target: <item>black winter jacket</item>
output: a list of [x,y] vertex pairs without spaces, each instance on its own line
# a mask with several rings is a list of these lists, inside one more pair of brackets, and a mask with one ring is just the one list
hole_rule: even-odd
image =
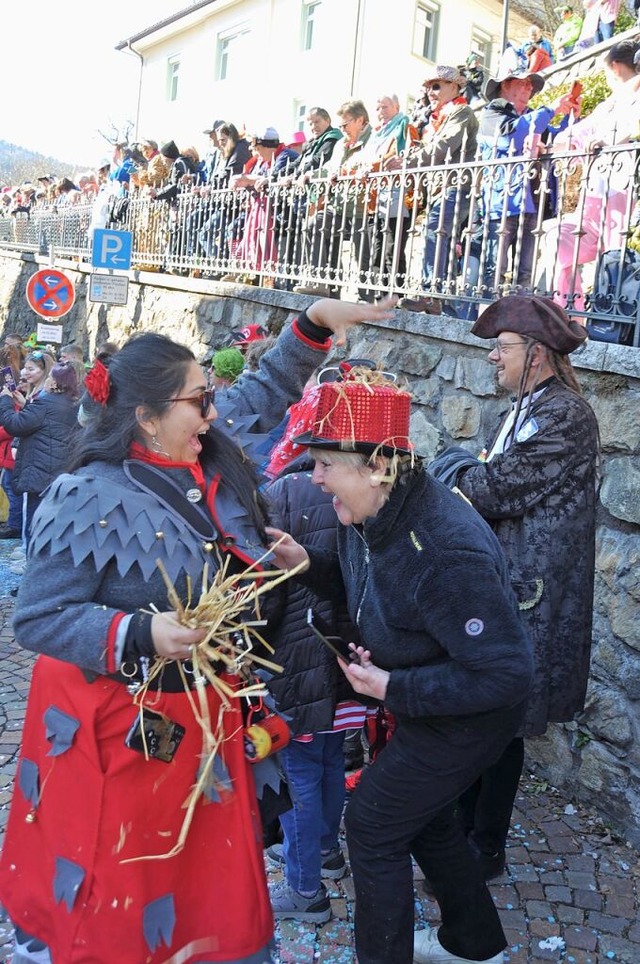
[[[309,606],[327,624],[331,633],[340,635],[348,642],[357,642],[359,638],[356,628],[349,622],[344,606],[322,599],[296,581],[287,582],[287,599],[282,620],[270,635],[269,640],[276,650],[274,660],[284,667],[284,672],[270,680],[269,687],[277,701],[278,709],[291,717],[290,726],[294,735],[331,730],[337,702],[342,699],[358,700],[339,667],[336,658],[308,629],[306,619]],[[311,545],[320,547],[336,556],[337,519],[330,496],[311,482],[311,472],[290,468],[269,487],[267,494],[273,505],[273,513],[284,530],[292,534],[295,539]],[[308,467],[308,460],[294,463]]]
[[13,486],[18,495],[26,492],[40,494],[66,466],[69,460],[72,440],[79,427],[77,420],[77,406],[67,394],[42,392],[33,402],[29,403],[19,412],[14,411],[13,400],[7,396],[0,396],[0,424],[13,436],[20,439],[13,477]]
[[[375,664],[390,672],[385,704],[398,719],[470,715],[517,705],[527,697],[532,674],[532,646],[519,615],[503,553],[488,525],[465,500],[422,471],[415,471],[396,484],[377,516],[366,520],[363,526],[338,526],[338,551],[349,611]],[[311,568],[304,578],[321,592],[340,587],[331,558],[310,548]]]

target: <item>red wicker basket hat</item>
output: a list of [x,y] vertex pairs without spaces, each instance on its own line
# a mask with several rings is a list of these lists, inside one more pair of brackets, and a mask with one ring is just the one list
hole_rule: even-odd
[[389,384],[373,385],[357,381],[328,382],[320,385],[314,422],[311,430],[294,439],[295,443],[306,446],[370,454],[377,450],[386,455],[409,454],[413,448],[408,436],[411,399],[410,394]]

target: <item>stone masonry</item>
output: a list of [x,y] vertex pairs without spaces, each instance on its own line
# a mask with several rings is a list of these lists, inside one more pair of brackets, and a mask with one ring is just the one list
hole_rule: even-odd
[[[607,822],[626,839],[640,846],[640,492],[640,350],[590,342],[571,356],[586,395],[598,415],[602,447],[602,481],[599,504],[594,639],[591,677],[586,708],[580,719],[571,725],[550,727],[545,736],[528,742],[529,763],[539,776],[587,806],[595,806]],[[412,436],[418,451],[429,459],[448,444],[461,444],[475,454],[481,450],[500,412],[506,408],[505,398],[497,396],[492,365],[488,362],[486,345],[470,334],[467,322],[397,311],[390,322],[353,329],[349,343],[335,357],[367,356],[401,374],[413,394]],[[222,343],[231,330],[256,321],[275,332],[310,300],[287,292],[132,272],[128,306],[121,307],[89,304],[87,266],[58,261],[56,266],[67,271],[77,287],[76,304],[64,320],[64,340],[80,342],[89,357],[99,342],[108,338],[120,343],[136,331],[153,329],[191,346],[198,358]],[[40,267],[30,256],[5,253],[0,257],[0,318],[4,331],[16,330],[27,335],[38,321],[25,302],[24,291],[29,276]]]

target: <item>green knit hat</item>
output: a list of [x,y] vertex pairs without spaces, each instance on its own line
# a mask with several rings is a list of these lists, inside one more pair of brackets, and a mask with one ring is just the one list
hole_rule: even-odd
[[213,356],[211,362],[211,366],[215,375],[232,383],[235,382],[243,370],[245,361],[243,354],[238,348],[230,347],[217,351]]

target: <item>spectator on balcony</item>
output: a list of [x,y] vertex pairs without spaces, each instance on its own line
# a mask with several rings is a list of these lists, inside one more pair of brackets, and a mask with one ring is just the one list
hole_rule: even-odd
[[126,141],[121,141],[114,144],[113,159],[113,164],[109,176],[114,183],[117,189],[114,193],[122,196],[128,191],[132,175],[135,170],[135,164],[128,150],[128,145]]
[[[562,305],[580,309],[584,307],[580,270],[574,271],[574,261],[578,267],[594,260],[601,250],[624,248],[628,226],[629,197],[634,187],[634,155],[621,154],[597,159],[585,157],[584,205],[577,208],[581,214],[569,214],[546,224],[547,231],[544,245],[547,279],[552,279],[554,299]],[[612,46],[604,56],[604,72],[613,94],[597,106],[591,114],[554,139],[553,151],[576,151],[587,155],[604,147],[612,147],[637,137],[640,129],[640,95],[636,61],[640,54],[640,44],[634,40],[624,40]]]
[[[205,187],[200,190],[201,197],[209,197],[212,191],[221,191],[228,187],[232,178],[241,175],[251,156],[251,152],[248,141],[240,135],[234,124],[225,122],[216,129],[216,136],[221,154],[221,161],[209,178]],[[234,200],[226,195],[218,198],[212,197],[209,202],[209,213],[198,231],[198,249],[208,258],[228,258],[229,252],[227,228],[236,215]]]
[[[368,214],[360,179],[353,177],[359,169],[359,162],[372,135],[372,130],[367,109],[361,100],[348,100],[336,111],[341,121],[340,127],[344,134],[343,139],[337,144],[327,168],[332,187],[326,204],[318,209],[308,218],[305,242],[305,264],[316,269],[322,267],[328,269],[328,282],[335,278],[339,264],[342,241],[351,238],[362,284],[366,284],[366,273],[370,258]],[[314,283],[293,287],[295,293],[323,296],[333,293],[330,284]],[[363,287],[358,290],[361,298],[366,299],[367,289]]]
[[[463,165],[476,155],[478,122],[462,91],[467,81],[457,68],[446,65],[437,65],[423,83],[431,108],[430,119],[423,133],[421,144],[412,151],[408,159],[392,158],[387,165],[388,170],[397,170],[403,166],[424,168],[448,164]],[[426,286],[436,285],[439,291],[443,289],[451,261],[450,244],[453,236],[458,235],[468,216],[471,175],[460,177],[460,170],[432,180],[427,177],[421,187],[427,199],[428,209],[424,227],[425,239],[423,262],[423,280]],[[424,311],[433,303],[431,298],[420,297],[416,299],[404,298],[402,307],[414,311]]]
[[146,162],[146,166],[137,170],[132,179],[136,186],[140,188],[150,187],[156,189],[164,185],[169,175],[170,165],[160,152],[158,148],[158,143],[154,140],[146,139],[141,142],[141,150]]
[[565,5],[556,8],[556,14],[561,18],[561,22],[554,35],[553,43],[556,57],[557,60],[563,59],[571,54],[580,36],[582,28],[583,18],[579,13],[574,13],[572,6]]
[[152,199],[168,201],[174,201],[182,190],[193,182],[195,171],[195,165],[192,158],[181,152],[172,139],[160,148],[160,153],[165,160],[169,168],[168,179],[166,186],[160,189],[152,188],[149,193]]
[[596,0],[595,5],[597,13],[597,22],[594,37],[594,43],[598,43],[613,37],[617,18],[622,4],[622,0]]
[[528,71],[532,73],[537,73],[552,65],[552,60],[551,56],[541,44],[531,41],[527,41],[523,47],[524,52],[527,58]]
[[289,140],[285,141],[285,146],[292,149],[299,155],[301,154],[307,142],[306,136],[302,130],[298,130],[293,132]]
[[226,122],[222,119],[217,119],[212,122],[211,126],[203,131],[210,138],[210,147],[204,158],[205,183],[209,183],[217,169],[218,165],[222,162],[222,151],[219,144],[217,131]]
[[[316,211],[324,206],[326,199],[326,184],[313,184],[312,181],[326,178],[327,166],[342,135],[341,131],[333,126],[329,112],[321,107],[314,107],[309,112],[306,119],[312,135],[303,148],[289,178],[282,182],[283,188],[295,183],[296,190],[291,201],[290,194],[279,198],[277,215],[278,259],[281,272],[297,275],[303,255],[304,241],[304,223],[307,215],[313,216]],[[293,286],[290,280],[286,286]]]
[[401,112],[397,94],[383,94],[378,98],[376,109],[379,124],[369,141],[362,158],[361,174],[374,175],[367,185],[367,201],[369,213],[370,251],[370,265],[361,267],[371,270],[371,286],[366,295],[366,300],[372,300],[380,295],[380,288],[388,288],[392,293],[395,288],[404,286],[406,271],[405,248],[410,224],[409,211],[410,200],[400,176],[388,178],[380,177],[387,169],[391,159],[402,155],[419,141],[417,131],[405,113]]
[[530,285],[535,247],[536,201],[533,194],[529,162],[516,163],[528,151],[530,160],[537,158],[535,138],[547,130],[555,115],[568,116],[576,107],[569,93],[557,99],[551,105],[528,109],[530,98],[541,91],[545,81],[540,74],[519,72],[500,75],[486,83],[485,93],[489,103],[481,113],[478,134],[478,148],[482,160],[505,163],[491,165],[483,179],[479,217],[476,223],[476,239],[483,244],[485,252],[483,283],[484,288],[497,287],[503,282],[508,256],[511,250],[511,284],[525,287]]
[[528,34],[528,38],[530,42],[538,45],[542,49],[548,53],[552,63],[554,62],[554,51],[552,42],[548,38],[544,36],[541,28],[537,25],[531,25]]
[[[275,266],[276,258],[275,219],[275,203],[269,189],[281,177],[289,173],[290,168],[298,159],[296,152],[282,144],[277,130],[269,125],[252,138],[251,147],[258,159],[250,173],[244,173],[231,179],[230,186],[235,190],[246,190],[251,194],[242,239],[236,251],[238,259],[244,261],[250,273],[261,272],[266,264]],[[235,280],[226,276],[227,280]]]
[[468,103],[473,107],[481,106],[484,102],[482,94],[486,78],[485,66],[482,56],[476,51],[472,51],[467,58],[465,65],[459,69],[465,81],[465,85],[462,89],[462,94]]

